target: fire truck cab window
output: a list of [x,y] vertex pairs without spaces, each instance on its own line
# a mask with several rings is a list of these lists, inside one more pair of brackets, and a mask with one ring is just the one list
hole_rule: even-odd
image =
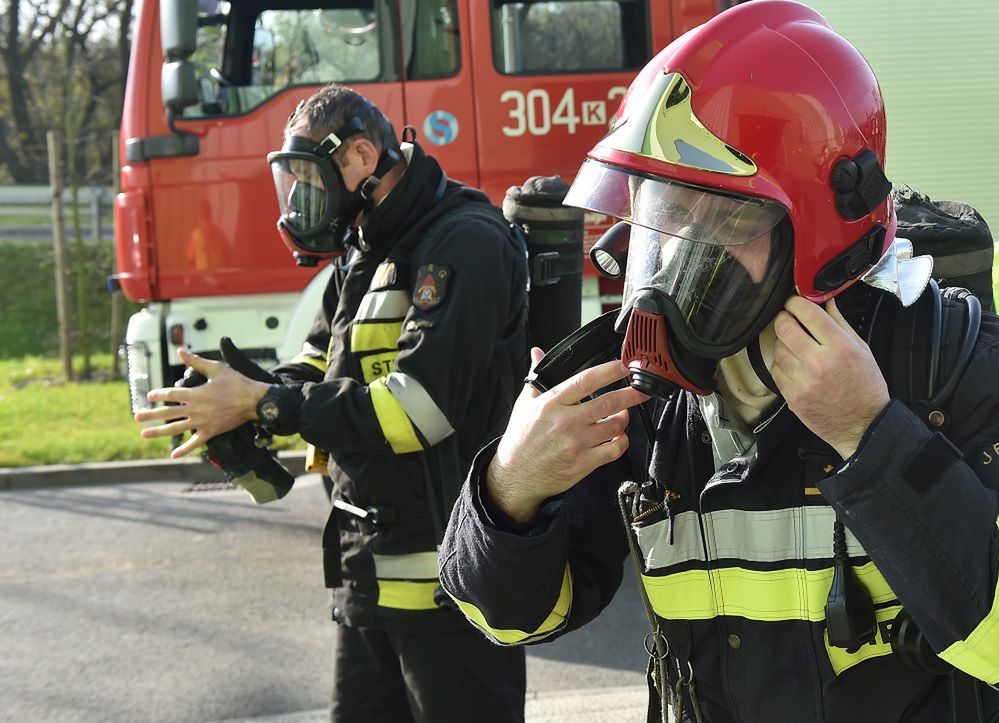
[[185,110],[184,117],[228,116],[244,114],[291,85],[321,85],[331,82],[356,83],[398,81],[398,55],[394,51],[397,24],[387,3],[371,0],[329,1],[324,8],[304,0],[298,8],[295,3],[279,2],[199,0],[199,20],[197,50],[193,56],[200,93],[200,103]]
[[408,80],[437,79],[456,75],[460,68],[460,47],[456,0],[403,0],[401,6],[403,30],[403,52],[407,71],[406,76]]
[[547,2],[492,0],[492,31],[494,64],[499,72],[510,75],[610,71],[640,68],[649,59],[649,45],[646,0],[558,0]]

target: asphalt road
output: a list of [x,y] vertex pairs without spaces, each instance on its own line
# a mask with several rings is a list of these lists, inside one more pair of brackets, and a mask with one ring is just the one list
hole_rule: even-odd
[[[189,492],[189,481],[12,490],[0,493],[0,721],[118,721],[321,720],[328,696],[333,629],[321,580],[320,535],[328,504],[317,476],[305,476],[283,502],[257,508],[242,491]],[[639,721],[644,719],[644,617],[634,578],[627,572],[625,586],[596,622],[552,643],[528,649],[528,721]]]

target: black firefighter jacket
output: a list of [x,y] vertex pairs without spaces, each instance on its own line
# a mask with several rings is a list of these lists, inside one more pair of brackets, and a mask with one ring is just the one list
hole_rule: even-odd
[[476,450],[502,432],[526,371],[526,261],[501,214],[481,192],[446,179],[437,162],[416,147],[401,181],[362,224],[364,250],[353,252],[325,291],[323,307],[299,357],[276,371],[287,381],[302,380],[295,421],[280,433],[299,432],[306,441],[328,452],[334,499],[345,503],[332,511],[323,542],[327,585],[333,588],[334,618],[355,626],[431,630],[467,625],[460,615],[437,607],[433,596],[438,587],[438,537]]
[[[642,557],[642,582],[669,643],[671,682],[692,673],[705,722],[833,723],[949,722],[947,678],[906,668],[884,637],[902,605],[922,629],[932,647],[953,665],[990,684],[999,683],[999,602],[997,598],[999,479],[999,320],[987,313],[971,363],[950,402],[951,422],[946,437],[934,433],[901,402],[893,400],[872,424],[854,457],[827,468],[817,440],[783,404],[764,414],[754,431],[757,453],[714,468],[710,439],[695,397],[687,392],[672,396],[658,420],[649,474],[664,505],[633,523]],[[567,493],[544,504],[536,525],[520,530],[490,506],[480,486],[496,446],[492,444],[477,457],[450,522],[441,553],[441,581],[469,618],[500,644],[522,644],[550,638],[583,625],[605,608],[619,585],[627,546],[615,492],[624,479],[646,480],[645,472],[625,459],[599,469]],[[836,514],[846,524],[849,562],[875,601],[878,632],[874,641],[853,652],[828,646],[823,614],[832,578],[832,533]],[[999,694],[985,689],[986,721],[999,715]],[[693,720],[688,698],[683,721]]]

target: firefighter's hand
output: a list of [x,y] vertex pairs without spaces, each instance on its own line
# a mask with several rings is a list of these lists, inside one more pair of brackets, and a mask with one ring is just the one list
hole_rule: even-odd
[[146,398],[151,402],[170,402],[174,405],[138,411],[135,416],[137,422],[159,421],[163,423],[142,429],[141,435],[146,438],[153,438],[180,435],[185,432],[192,432],[191,437],[171,452],[172,459],[182,457],[205,443],[208,439],[233,429],[248,421],[256,419],[256,405],[271,385],[250,379],[219,362],[205,359],[181,348],[179,354],[182,362],[208,378],[207,383],[193,388],[177,387],[162,388],[150,391]]
[[773,378],[789,407],[810,430],[830,445],[845,459],[853,454],[868,427],[890,400],[886,382],[869,348],[843,317],[832,299],[824,308],[799,296],[792,296],[775,319],[776,342],[774,356]]
[[[647,400],[647,396],[629,387],[612,391],[590,400],[589,395],[627,376],[627,369],[617,360],[583,371],[543,394],[527,385],[514,406],[509,424],[487,472],[487,490],[498,508],[518,522],[525,523],[533,520],[544,500],[569,489],[595,469],[619,458],[627,449],[628,408]],[[543,354],[536,347],[532,352],[533,364],[537,364]]]

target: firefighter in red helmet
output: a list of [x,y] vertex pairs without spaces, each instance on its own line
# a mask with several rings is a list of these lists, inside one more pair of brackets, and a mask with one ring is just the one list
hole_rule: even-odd
[[565,202],[615,217],[626,225],[600,243],[626,281],[621,312],[611,325],[609,349],[621,357],[552,379],[545,376],[557,363],[593,353],[539,356],[502,439],[480,452],[450,522],[442,552],[441,582],[470,620],[501,645],[549,639],[589,622],[608,603],[621,580],[621,560],[632,553],[650,618],[650,720],[707,721],[976,721],[999,716],[998,475],[983,450],[999,435],[999,321],[960,292],[940,298],[929,257],[913,257],[910,242],[898,237],[885,161],[886,117],[877,80],[864,58],[815,11],[789,0],[756,0],[728,10],[669,44],[634,80],[605,138],[589,153]]

